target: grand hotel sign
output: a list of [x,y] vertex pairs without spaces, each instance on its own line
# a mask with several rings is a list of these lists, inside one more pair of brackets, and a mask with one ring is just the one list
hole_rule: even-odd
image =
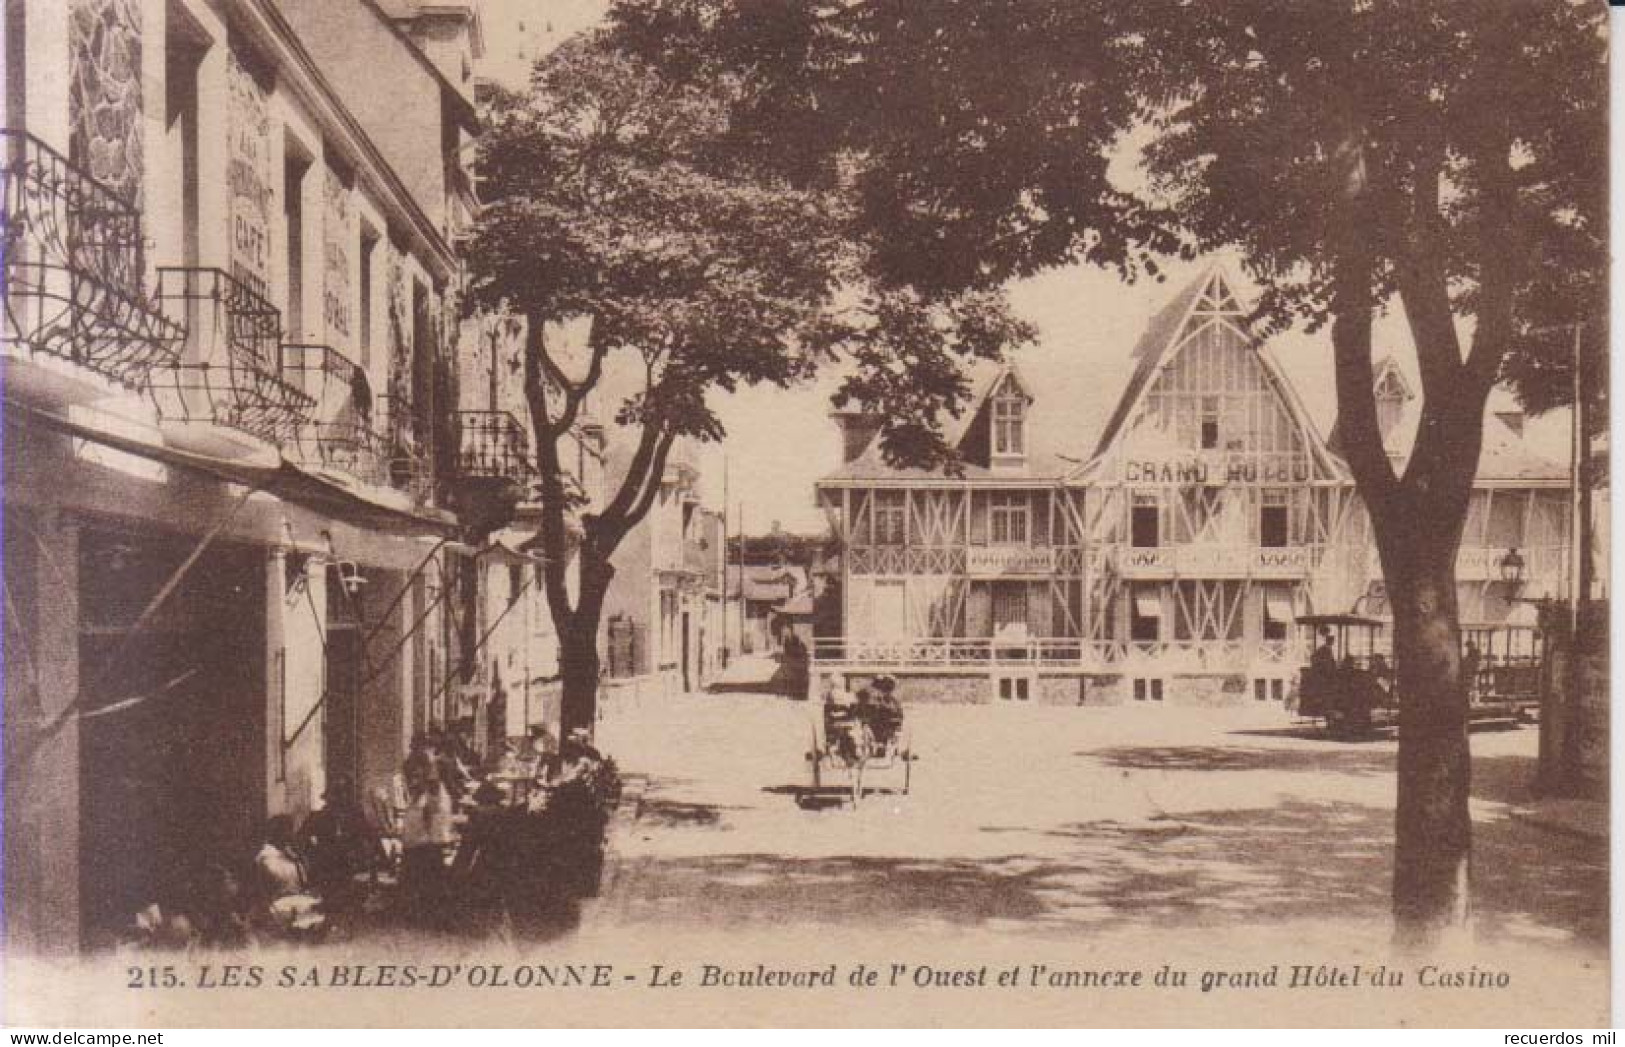
[[1288,454],[1228,453],[1221,452],[1169,457],[1125,456],[1120,462],[1120,475],[1122,483],[1139,486],[1223,486],[1240,484],[1273,486],[1307,483],[1311,477],[1309,464],[1305,456]]

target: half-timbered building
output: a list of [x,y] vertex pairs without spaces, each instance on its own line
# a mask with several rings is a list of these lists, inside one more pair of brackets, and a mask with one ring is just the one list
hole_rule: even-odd
[[[1303,656],[1295,620],[1305,613],[1356,610],[1381,616],[1386,610],[1368,524],[1346,465],[1318,426],[1271,349],[1248,331],[1245,306],[1216,265],[1164,306],[1133,347],[1119,394],[1095,417],[1068,396],[1049,400],[1011,363],[978,375],[974,398],[948,437],[964,459],[958,474],[893,468],[880,453],[875,419],[840,413],[844,463],[817,485],[819,501],[841,540],[842,635],[817,639],[815,675],[836,671],[857,682],[882,672],[897,675],[904,695],[917,699],[1073,703],[1286,701]],[[1516,409],[1504,403],[1486,419],[1485,451],[1461,560],[1463,616],[1475,627],[1522,620],[1521,591],[1560,592],[1567,531],[1566,469],[1526,447]],[[1415,429],[1416,399],[1399,365],[1385,359],[1376,370],[1379,413],[1396,465],[1402,465]],[[1517,551],[1529,575],[1514,591],[1502,578],[1501,561]]]

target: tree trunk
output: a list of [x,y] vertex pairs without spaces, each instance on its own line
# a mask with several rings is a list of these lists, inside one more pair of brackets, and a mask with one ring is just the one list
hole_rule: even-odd
[[580,564],[580,594],[575,607],[560,630],[560,653],[562,685],[561,728],[566,733],[577,728],[593,732],[597,721],[601,663],[598,645],[604,600],[614,573],[613,566],[589,544],[582,549]]
[[1449,550],[1410,547],[1401,562],[1384,564],[1393,615],[1394,646],[1400,706],[1395,861],[1393,896],[1397,939],[1402,945],[1421,946],[1435,943],[1450,930],[1465,928],[1468,919],[1470,835],[1469,809],[1470,757],[1467,730],[1468,695],[1460,671],[1460,635],[1453,564],[1454,542],[1429,541],[1412,532],[1411,542],[1450,546]]
[[581,622],[579,612],[571,628],[560,634],[560,655],[562,684],[561,729],[566,734],[577,727],[592,731],[597,719],[600,661],[597,644],[598,624],[596,618],[590,623]]

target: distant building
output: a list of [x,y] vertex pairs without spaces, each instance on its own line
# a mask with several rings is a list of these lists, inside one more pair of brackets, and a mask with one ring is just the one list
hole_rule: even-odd
[[[631,695],[637,697],[699,691],[721,671],[723,635],[721,586],[722,532],[720,515],[702,506],[699,490],[699,470],[690,451],[680,443],[667,465],[660,491],[645,518],[626,535],[615,555],[616,576],[606,599],[604,629],[606,681],[612,701]],[[624,468],[624,460],[611,451],[611,469]],[[616,450],[629,455],[631,449],[624,446]]]
[[775,563],[736,565],[729,569],[730,598],[736,607],[739,618],[738,650],[745,654],[760,653],[775,650],[782,641],[778,628],[778,614],[786,603],[802,598],[810,598],[810,581],[805,567],[796,564]]
[[[891,467],[878,452],[874,419],[839,413],[844,463],[816,486],[840,541],[840,634],[817,637],[813,672],[860,678],[892,672],[910,699],[1065,703],[1285,701],[1304,656],[1294,619],[1309,612],[1360,610],[1379,617],[1387,611],[1369,525],[1345,463],[1316,427],[1272,353],[1243,330],[1244,311],[1222,269],[1214,266],[1160,310],[1133,349],[1133,370],[1111,409],[1093,416],[1076,403],[1051,401],[1011,363],[981,372],[973,401],[949,436],[966,459],[962,476]],[[1501,630],[1502,639],[1533,650],[1533,617],[1519,596],[1562,593],[1568,546],[1568,470],[1524,435],[1521,416],[1500,399],[1485,421],[1485,445],[1458,564],[1462,617],[1469,630]],[[1390,360],[1377,369],[1378,413],[1395,460],[1402,463],[1414,432],[1417,404],[1403,373]],[[1518,582],[1505,580],[1508,557],[1522,563]]]

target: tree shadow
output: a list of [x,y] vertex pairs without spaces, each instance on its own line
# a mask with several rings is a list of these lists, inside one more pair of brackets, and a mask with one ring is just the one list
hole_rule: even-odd
[[1374,727],[1360,734],[1333,736],[1322,724],[1305,722],[1284,727],[1243,729],[1227,732],[1231,736],[1247,736],[1267,738],[1287,738],[1333,744],[1367,744],[1379,742],[1391,742],[1398,736],[1394,728]]
[[1075,756],[1096,760],[1110,767],[1121,769],[1201,772],[1270,771],[1294,773],[1334,773],[1368,776],[1393,774],[1395,753],[1390,749],[1352,750],[1342,747],[1315,750],[1227,746],[1125,746],[1077,752]]
[[[1392,813],[1379,807],[1330,801],[1290,801],[1266,808],[1199,812],[1135,823],[1095,821],[1048,828],[994,828],[1011,841],[1010,852],[995,857],[918,859],[889,855],[791,856],[761,852],[645,857],[639,870],[637,896],[627,901],[637,918],[714,927],[793,922],[860,928],[876,924],[1012,928],[1056,935],[1139,929],[1246,926],[1293,920],[1387,920],[1390,910]],[[1485,938],[1606,942],[1608,922],[1606,849],[1592,840],[1553,839],[1507,817],[1478,825],[1474,909]]]
[[651,828],[717,828],[722,821],[721,806],[710,804],[681,802],[672,800],[644,799],[639,806],[637,820],[640,826]]

